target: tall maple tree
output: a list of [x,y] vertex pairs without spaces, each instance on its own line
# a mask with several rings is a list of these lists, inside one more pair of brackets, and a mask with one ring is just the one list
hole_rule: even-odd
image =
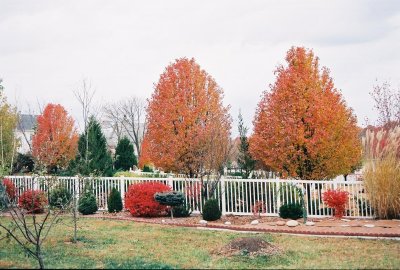
[[74,125],[74,120],[60,104],[47,104],[42,114],[37,117],[37,128],[32,140],[32,155],[38,162],[40,164],[47,168],[48,171],[57,170],[61,168],[65,168],[75,156],[77,151],[78,134]]
[[227,158],[230,145],[230,137],[231,119],[228,113],[229,108],[224,106],[222,101],[223,91],[217,84],[213,78],[196,63],[194,59],[181,58],[168,66],[160,77],[159,81],[155,86],[155,90],[149,102],[147,110],[148,124],[143,146],[143,154],[142,158],[167,171],[183,173],[191,177],[200,177],[206,174],[217,172],[223,165]]
[[278,66],[276,72],[277,76],[275,84],[270,86],[270,91],[265,91],[262,99],[258,105],[254,122],[254,133],[250,141],[250,151],[255,158],[276,171],[281,173],[283,177],[288,177],[306,179],[329,179],[341,174],[348,174],[360,160],[361,154],[361,146],[359,136],[359,129],[356,125],[357,121],[352,111],[346,104],[339,90],[336,89],[328,69],[319,67],[319,58],[315,57],[313,51],[300,47],[292,47],[288,52],[286,58],[287,66]]

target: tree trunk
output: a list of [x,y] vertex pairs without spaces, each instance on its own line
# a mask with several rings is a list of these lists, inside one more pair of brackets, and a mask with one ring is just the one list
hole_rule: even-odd
[[77,221],[76,210],[77,212],[76,205],[76,197],[74,196],[73,202],[74,200],[73,210],[73,214],[74,230],[74,237],[73,242],[76,243],[77,243]]
[[36,248],[36,252],[37,258],[39,265],[40,269],[45,269],[45,267],[42,254],[41,251],[40,244],[35,244],[37,245]]

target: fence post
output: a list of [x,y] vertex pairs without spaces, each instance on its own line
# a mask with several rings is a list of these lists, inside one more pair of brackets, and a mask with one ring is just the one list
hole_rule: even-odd
[[74,180],[74,192],[75,200],[78,201],[79,201],[80,193],[79,184],[80,186],[79,179],[78,175],[77,175],[73,178]]
[[221,206],[222,210],[221,208],[222,215],[226,215],[226,204],[225,187],[225,182],[226,184],[224,176],[221,176],[220,182],[221,188],[220,192],[221,200]]
[[167,179],[169,179],[167,181],[167,185],[172,189],[170,190],[174,190],[173,183],[173,178],[170,174]]
[[121,175],[120,178],[120,192],[122,200],[123,205],[125,205],[125,180],[124,175]]
[[276,213],[279,214],[279,210],[281,205],[281,201],[280,196],[281,198],[280,182],[278,181],[280,181],[280,177],[277,177],[276,180],[277,181],[276,184],[277,191],[275,195],[277,197],[276,202],[277,202],[276,209]]
[[38,181],[39,177],[32,177],[32,189],[34,190],[38,190]]

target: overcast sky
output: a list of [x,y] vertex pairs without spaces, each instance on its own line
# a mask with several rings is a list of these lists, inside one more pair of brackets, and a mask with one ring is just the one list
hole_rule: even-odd
[[329,68],[337,88],[342,90],[343,96],[356,113],[360,126],[365,123],[364,118],[377,119],[369,93],[377,78],[380,83],[389,79],[396,88],[400,86],[400,1],[296,1],[139,1],[39,1],[0,0],[0,75],[9,101],[15,104],[16,100],[23,113],[28,110],[28,102],[33,109],[37,109],[37,99],[41,103],[62,103],[74,117],[79,118],[79,105],[72,94],[83,78],[88,78],[97,90],[95,101],[99,104],[132,96],[149,98],[160,75],[169,63],[180,57],[195,58],[202,68],[212,75],[225,92],[224,102],[231,105],[231,113],[236,121],[239,109],[241,109],[247,125],[251,126],[257,104],[263,91],[275,80],[274,70],[278,64],[284,64],[285,52],[292,46],[304,46],[312,49],[320,59],[320,64]]

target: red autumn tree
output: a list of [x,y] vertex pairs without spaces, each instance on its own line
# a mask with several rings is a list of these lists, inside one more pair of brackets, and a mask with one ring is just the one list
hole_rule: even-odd
[[[153,167],[154,164],[152,164],[149,150],[149,143],[147,137],[145,136],[142,141],[141,147],[142,151],[141,158],[140,156],[139,165],[138,163],[139,168],[144,168],[145,165],[152,167]],[[145,151],[142,150],[145,149]]]
[[349,174],[359,162],[361,155],[361,147],[356,118],[350,108],[348,108],[340,92],[334,85],[328,69],[319,67],[319,59],[315,57],[313,51],[300,47],[293,47],[288,52],[286,58],[287,66],[279,66],[276,71],[277,76],[275,84],[270,86],[271,90],[264,92],[264,96],[258,106],[254,122],[254,133],[250,142],[250,149],[253,156],[267,166],[287,177],[306,179],[329,179],[341,174]]
[[231,119],[228,113],[228,108],[222,104],[223,91],[209,74],[205,71],[192,59],[182,58],[169,65],[161,75],[159,81],[155,86],[155,90],[149,102],[147,110],[148,124],[143,146],[142,157],[147,158],[146,162],[151,161],[156,166],[168,171],[184,173],[191,177],[204,175],[219,170],[227,158],[230,145],[230,135]]
[[72,117],[68,116],[67,112],[60,104],[48,104],[41,115],[37,119],[37,129],[32,139],[32,154],[38,162],[49,170],[56,170],[60,168],[65,168],[72,159],[75,158],[77,150],[78,134],[74,126],[74,121]]

